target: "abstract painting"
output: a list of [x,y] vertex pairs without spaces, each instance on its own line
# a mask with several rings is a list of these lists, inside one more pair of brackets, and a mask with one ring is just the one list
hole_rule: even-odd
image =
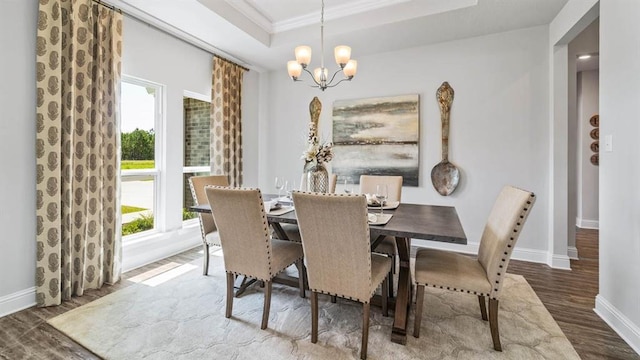
[[333,107],[333,127],[334,159],[332,163],[332,171],[339,176],[340,181],[348,178],[357,184],[361,174],[374,175],[403,175],[403,186],[419,186],[419,98],[418,94],[397,96],[335,101]]

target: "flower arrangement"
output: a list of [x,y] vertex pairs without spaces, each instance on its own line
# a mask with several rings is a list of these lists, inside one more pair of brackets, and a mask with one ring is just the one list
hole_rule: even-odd
[[326,142],[322,144],[319,143],[317,133],[317,125],[313,121],[309,123],[309,129],[308,133],[307,140],[308,145],[301,158],[307,163],[322,164],[326,162],[330,162],[333,158],[333,144],[330,142]]

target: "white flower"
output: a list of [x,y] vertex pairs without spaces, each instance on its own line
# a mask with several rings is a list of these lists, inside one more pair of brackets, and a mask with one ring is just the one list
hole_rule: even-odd
[[307,162],[314,162],[319,164],[331,161],[333,157],[333,153],[332,149],[333,145],[330,141],[321,145],[319,143],[316,129],[316,125],[311,121],[309,124],[309,130],[307,138],[307,142],[308,144],[307,148],[303,153],[301,158]]

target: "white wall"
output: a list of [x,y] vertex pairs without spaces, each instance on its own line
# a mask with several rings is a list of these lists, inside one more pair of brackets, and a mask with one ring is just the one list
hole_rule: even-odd
[[589,123],[589,119],[599,112],[599,70],[591,70],[589,71],[583,71],[578,73],[578,120],[579,140],[577,145],[578,163],[578,193],[577,226],[585,228],[598,228],[599,167],[591,163],[591,157],[595,153],[591,150],[590,146],[594,140],[590,137],[590,133],[594,127]]
[[[578,61],[577,56],[583,54],[591,54],[599,52],[599,20],[596,19],[574,38],[569,42],[567,59],[568,65],[568,110],[567,114],[568,128],[568,144],[567,148],[568,156],[567,166],[568,174],[568,204],[567,227],[567,250],[570,257],[577,260],[579,256],[576,246],[576,219],[581,219],[582,200],[582,155],[581,150],[582,138],[581,133],[583,120],[579,115],[579,109]],[[591,195],[590,199],[598,198],[597,186]],[[580,221],[579,225],[584,226]]]
[[575,116],[575,61],[569,61],[568,44],[595,20],[599,13],[599,0],[569,0],[549,25],[549,47],[550,69],[549,75],[551,84],[549,121],[551,125],[550,148],[551,155],[549,170],[550,192],[549,222],[548,247],[551,249],[549,263],[558,268],[570,268],[569,250],[573,250],[573,256],[578,257],[575,248],[575,228],[574,224],[576,201],[575,194],[569,191],[571,182],[575,183],[575,153],[569,153],[569,143],[575,138],[569,134],[569,126],[576,123],[569,120],[569,116]]
[[600,136],[613,135],[613,152],[600,151],[600,238],[599,258],[600,274],[599,278],[600,290],[596,300],[596,311],[640,354],[640,157],[640,143],[638,139],[640,132],[640,109],[639,105],[640,89],[640,78],[633,74],[640,74],[640,2],[633,0],[601,1],[600,9]]
[[[515,256],[546,262],[549,194],[548,185],[549,133],[548,111],[549,85],[548,31],[546,26],[533,28],[363,57],[357,57],[357,49],[352,49],[359,62],[358,74],[353,81],[322,92],[300,83],[292,83],[284,71],[270,73],[269,128],[262,138],[269,139],[266,182],[273,191],[272,179],[279,175],[298,180],[304,164],[300,158],[304,145],[309,114],[308,105],[313,96],[318,96],[323,104],[320,123],[320,136],[331,140],[333,100],[415,93],[420,95],[420,187],[403,187],[403,200],[418,203],[455,205],[470,243],[477,243],[489,212],[498,193],[504,185],[511,184],[534,191],[538,196],[537,203],[519,242]],[[455,91],[451,115],[450,160],[461,169],[461,181],[457,190],[450,197],[441,197],[434,189],[430,180],[430,170],[441,158],[440,116],[435,94],[442,81],[448,81]],[[320,61],[316,57],[312,66]]]
[[2,0],[0,4],[0,73],[0,110],[0,166],[3,170],[0,176],[0,228],[2,232],[0,239],[0,316],[17,309],[27,307],[35,303],[35,204],[35,82],[35,46],[37,15],[37,1],[12,1]]

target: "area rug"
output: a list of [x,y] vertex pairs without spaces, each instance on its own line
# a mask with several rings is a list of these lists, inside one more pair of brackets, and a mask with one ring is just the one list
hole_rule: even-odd
[[[233,317],[225,319],[225,278],[222,259],[219,252],[211,256],[210,276],[202,275],[199,261],[174,267],[152,277],[49,320],[50,324],[94,353],[107,359],[359,359],[361,332],[361,305],[344,299],[332,304],[329,297],[319,296],[320,318],[318,344],[310,343],[310,299],[299,298],[298,289],[274,284],[268,330],[260,330],[263,296],[260,286],[252,286],[242,297],[234,299]],[[425,295],[421,335],[419,340],[408,334],[406,346],[390,342],[392,317],[383,317],[380,309],[373,306],[370,324],[368,359],[580,359],[574,349],[524,278],[516,275],[507,275],[500,306],[499,321],[503,352],[493,350],[488,322],[482,321],[476,296],[433,289],[429,289]],[[412,333],[414,319],[411,315],[409,326]]]

